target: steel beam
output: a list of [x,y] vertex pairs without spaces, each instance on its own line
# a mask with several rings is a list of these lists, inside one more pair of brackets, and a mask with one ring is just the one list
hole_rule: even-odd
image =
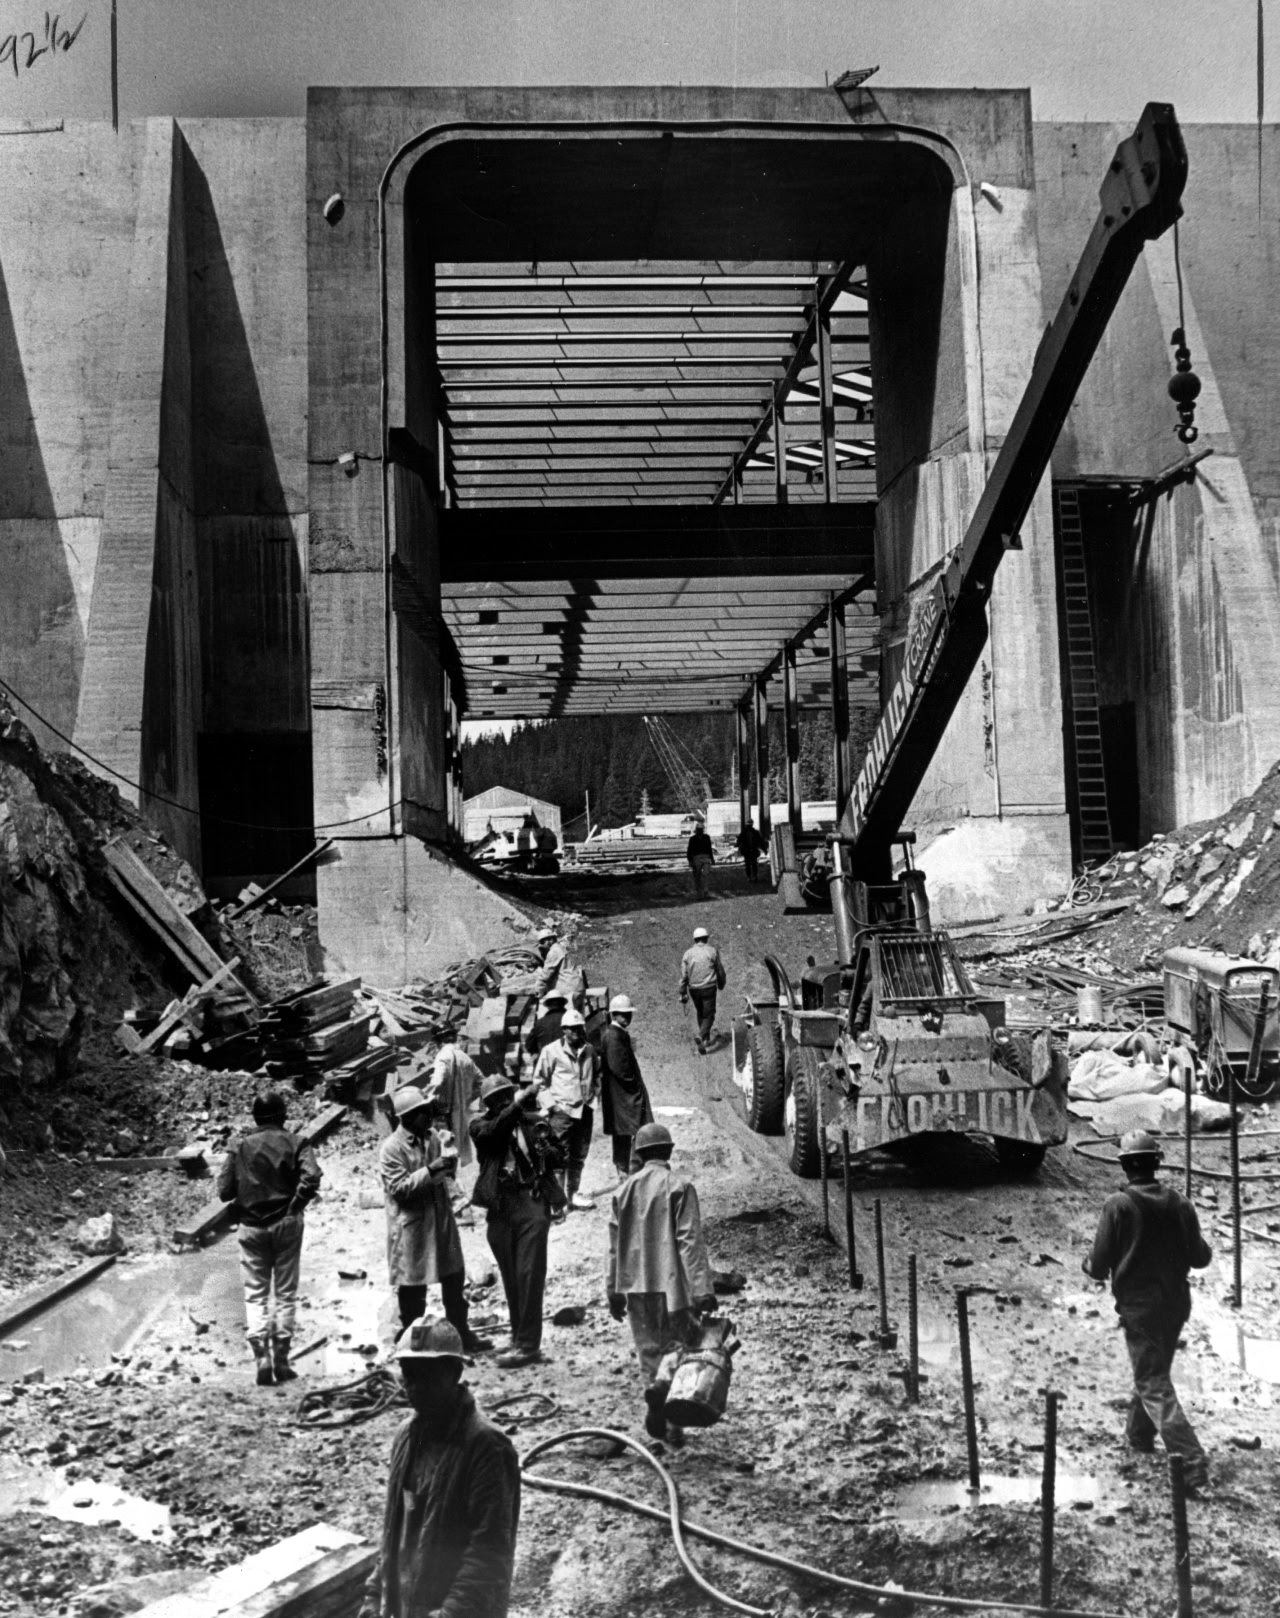
[[786,424],[785,401],[780,397],[776,397],[773,408],[772,425],[775,481],[775,499],[777,504],[786,505],[788,500],[786,448]]
[[751,822],[751,719],[745,700],[736,707],[736,737],[739,791],[739,808],[740,828],[746,828]]
[[789,644],[784,651],[784,726],[786,757],[786,778],[788,817],[794,833],[798,835],[802,828],[800,761],[800,728],[797,661],[795,644]]
[[843,813],[852,780],[852,761],[850,755],[850,716],[848,686],[847,629],[844,603],[833,593],[828,602],[830,677],[833,724],[833,767],[837,821]]
[[756,791],[758,824],[761,834],[767,839],[771,835],[768,781],[768,711],[767,682],[761,678],[754,682],[754,735]]
[[820,428],[825,502],[830,504],[838,501],[838,480],[835,435],[835,414],[831,348],[830,311],[823,307],[820,295],[817,306],[820,410]]

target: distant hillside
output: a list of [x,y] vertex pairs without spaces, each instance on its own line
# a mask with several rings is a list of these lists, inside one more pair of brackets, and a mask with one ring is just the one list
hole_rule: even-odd
[[[582,827],[571,822],[584,811],[586,793],[590,793],[592,822],[607,827],[627,823],[637,815],[645,792],[652,812],[677,811],[680,807],[650,740],[642,717],[637,715],[561,718],[516,730],[509,739],[495,736],[465,743],[462,752],[464,793],[468,798],[499,784],[560,805],[569,836],[581,835]],[[726,798],[736,791],[733,760],[736,733],[732,714],[667,716],[672,729],[706,773],[711,797]],[[831,794],[831,723],[828,714],[806,714],[802,732],[802,791],[807,798],[825,798]],[[770,727],[771,794],[775,801],[785,798],[781,715],[773,712]]]

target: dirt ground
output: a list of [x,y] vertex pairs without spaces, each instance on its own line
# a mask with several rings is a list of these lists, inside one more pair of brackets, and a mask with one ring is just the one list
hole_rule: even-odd
[[[823,1237],[821,1188],[790,1176],[780,1143],[748,1132],[726,1045],[700,1059],[675,995],[679,960],[697,920],[713,929],[730,976],[718,1026],[764,978],[759,958],[830,954],[829,918],[784,917],[772,893],[724,870],[708,902],[694,904],[684,877],[558,883],[541,898],[583,914],[575,950],[597,981],[636,1000],[635,1042],[659,1117],[674,1130],[678,1162],[699,1184],[714,1264],[746,1274],[747,1290],[726,1302],[741,1337],[726,1419],[667,1455],[691,1520],[845,1575],[975,1598],[1029,1602],[1037,1595],[1043,1387],[1061,1390],[1057,1602],[1146,1618],[1174,1610],[1173,1550],[1163,1458],[1129,1454],[1120,1439],[1129,1371],[1108,1296],[1085,1281],[1078,1264],[1115,1171],[1060,1148],[1034,1183],[1006,1181],[985,1149],[961,1141],[925,1175],[896,1163],[859,1167],[854,1194],[863,1291],[849,1291],[844,1250]],[[298,1425],[299,1395],[354,1378],[390,1336],[382,1209],[372,1203],[376,1132],[354,1118],[320,1150],[327,1183],[308,1221],[300,1343],[328,1336],[289,1389],[257,1390],[244,1352],[233,1238],[188,1259],[150,1253],[175,1215],[209,1196],[209,1184],[116,1182],[70,1158],[14,1153],[0,1211],[5,1250],[45,1238],[30,1222],[53,1204],[40,1183],[52,1176],[70,1214],[115,1210],[134,1253],[116,1267],[169,1265],[143,1329],[106,1365],[87,1342],[81,1369],[0,1386],[0,1594],[0,1612],[108,1616],[319,1520],[374,1535],[395,1411],[331,1433]],[[1194,1283],[1195,1309],[1174,1376],[1212,1458],[1213,1490],[1190,1510],[1197,1613],[1280,1614],[1276,1457],[1280,1431],[1271,1382],[1243,1372],[1237,1360],[1280,1378],[1274,1247],[1248,1243],[1243,1321],[1224,1306],[1231,1270],[1212,1194],[1200,1210],[1219,1257]],[[553,1231],[547,1309],[586,1304],[582,1326],[547,1327],[543,1365],[505,1374],[483,1360],[468,1374],[483,1407],[531,1390],[551,1395],[555,1414],[514,1432],[518,1447],[581,1424],[642,1433],[641,1383],[625,1328],[611,1322],[602,1292],[610,1169],[607,1141],[597,1135],[585,1182],[599,1202]],[[525,1489],[513,1618],[604,1618],[717,1611],[681,1571],[664,1528],[609,1508]],[[166,1544],[39,1513],[32,1501],[92,1480],[170,1508],[172,1539]],[[919,1406],[906,1404],[901,1355],[870,1342],[878,1308],[872,1236],[874,1198],[884,1206],[890,1315],[905,1328],[906,1255],[919,1258],[924,1382]],[[714,1583],[755,1606],[825,1613],[865,1611],[842,1594],[694,1544],[694,1556]],[[978,1289],[972,1307],[982,1470],[990,1485],[976,1508],[964,1504],[965,1448],[953,1299],[957,1284]],[[654,1501],[658,1490],[637,1461],[561,1453],[546,1470]],[[220,1130],[241,1117],[253,1086],[240,1076],[201,1073],[194,1111]],[[478,1323],[502,1312],[481,1225],[463,1230]],[[832,1223],[842,1237],[843,1209],[833,1186]]]

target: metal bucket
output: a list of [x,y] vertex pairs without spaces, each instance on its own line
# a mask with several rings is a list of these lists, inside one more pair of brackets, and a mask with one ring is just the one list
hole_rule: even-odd
[[666,1420],[682,1427],[703,1428],[717,1423],[725,1411],[732,1367],[729,1353],[722,1347],[706,1347],[687,1351],[672,1376],[665,1407]]
[[1103,1021],[1103,1009],[1101,987],[1094,985],[1088,985],[1077,988],[1077,1008],[1079,1024],[1083,1026],[1100,1026]]

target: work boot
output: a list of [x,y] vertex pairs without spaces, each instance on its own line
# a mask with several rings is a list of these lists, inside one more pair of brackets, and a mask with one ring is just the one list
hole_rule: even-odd
[[648,1435],[656,1439],[665,1439],[667,1435],[667,1424],[661,1408],[651,1407],[646,1412],[644,1423],[645,1430]]
[[273,1386],[274,1378],[269,1344],[266,1338],[249,1338],[248,1342],[256,1361],[256,1381],[259,1386]]
[[695,1047],[699,1055],[706,1055],[706,1045],[701,1037],[695,1037]]
[[275,1383],[280,1384],[297,1379],[297,1374],[290,1365],[289,1358],[291,1347],[291,1336],[274,1336],[273,1341],[273,1366]]
[[493,1348],[492,1340],[477,1333],[468,1327],[460,1333],[465,1352],[472,1355],[487,1352]]
[[594,1199],[578,1190],[574,1190],[571,1200],[571,1205],[574,1209],[582,1211],[594,1210],[595,1204]]
[[498,1355],[495,1362],[501,1369],[515,1369],[541,1362],[542,1358],[540,1351],[522,1347],[516,1346],[509,1350]]

